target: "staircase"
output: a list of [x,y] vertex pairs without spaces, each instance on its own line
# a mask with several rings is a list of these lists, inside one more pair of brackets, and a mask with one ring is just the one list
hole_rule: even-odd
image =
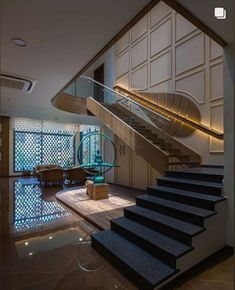
[[133,150],[145,160],[162,175],[166,169],[176,169],[200,166],[201,159],[200,155],[193,150],[167,134],[159,128],[150,123],[152,118],[159,118],[163,126],[169,125],[165,117],[159,116],[157,114],[147,110],[143,107],[136,106],[132,104],[125,107],[127,100],[125,97],[119,102],[110,103],[106,102],[101,103],[90,97],[87,100],[87,109],[94,115]]
[[[200,164],[199,160],[192,160],[192,157],[188,154],[184,154],[184,146],[177,147],[170,141],[173,139],[166,135],[161,132],[156,132],[156,128],[151,128],[150,125],[145,123],[144,120],[139,119],[135,114],[131,114],[127,111],[121,106],[117,104],[111,105],[106,104],[105,107],[115,115],[130,126],[136,131],[143,136],[157,147],[168,155],[169,159],[168,165],[172,168],[172,166],[177,167],[194,167]],[[165,125],[163,122],[162,127]]]
[[136,198],[136,205],[124,209],[124,217],[118,218],[111,221],[111,229],[92,235],[92,246],[123,273],[140,289],[157,289],[174,278],[225,246],[225,199],[221,193],[222,188],[223,170],[219,168],[209,168],[199,167],[179,170],[167,170],[165,176],[157,179],[157,186],[148,187],[146,194]]

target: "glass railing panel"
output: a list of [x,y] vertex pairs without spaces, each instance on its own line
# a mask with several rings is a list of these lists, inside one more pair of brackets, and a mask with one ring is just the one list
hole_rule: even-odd
[[[143,135],[149,140],[159,146],[165,150],[169,148],[170,141],[167,135],[161,130],[166,126],[170,126],[170,119],[149,109],[129,98],[99,83],[88,77],[83,76],[80,77],[66,89],[66,92],[78,97],[86,98],[91,97],[119,118],[138,132]],[[148,126],[154,128],[158,130],[157,134],[144,134]]]

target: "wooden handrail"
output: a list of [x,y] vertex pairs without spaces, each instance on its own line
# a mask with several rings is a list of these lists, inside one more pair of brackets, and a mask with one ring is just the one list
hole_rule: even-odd
[[190,126],[203,132],[217,139],[223,140],[224,138],[224,134],[209,128],[201,124],[192,121],[173,112],[154,103],[145,99],[134,93],[118,85],[115,85],[113,89],[128,95],[131,98],[154,111],[154,110],[159,112],[162,114],[166,114],[171,116],[176,119],[185,123]]

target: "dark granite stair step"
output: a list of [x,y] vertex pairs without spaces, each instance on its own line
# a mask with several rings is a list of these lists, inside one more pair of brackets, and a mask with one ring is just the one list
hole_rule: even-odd
[[215,214],[217,212],[206,209],[197,207],[169,200],[146,194],[144,195],[138,196],[136,199],[136,204],[140,206],[143,206],[149,209],[157,211],[161,213],[166,214],[168,215],[203,227],[205,218],[207,218]]
[[173,170],[167,170],[166,173],[166,177],[180,178],[187,179],[193,179],[211,182],[215,182],[222,183],[223,177],[223,169],[219,168],[209,168],[200,167],[196,168],[186,169],[182,169],[171,171]]
[[170,159],[170,161],[177,161],[175,160],[183,161],[181,160],[186,161],[190,161],[190,157],[189,155],[179,154],[170,154],[172,153],[168,154],[168,155]]
[[159,258],[171,266],[176,268],[176,259],[178,258],[192,249],[192,247],[184,244],[165,235],[161,233],[151,229],[145,226],[124,217],[119,218],[111,220],[111,229],[137,245],[147,251]]
[[211,210],[215,210],[215,203],[219,202],[224,200],[225,198],[220,196],[210,195],[198,193],[197,192],[187,191],[180,189],[166,187],[158,186],[152,186],[147,188],[147,193],[154,196],[158,196],[158,197],[175,201],[192,205]]
[[147,209],[148,208],[137,206],[132,206],[124,208],[124,216],[133,220],[141,224],[160,232],[170,237],[188,245],[191,245],[192,237],[200,233],[206,229],[197,225],[175,218],[171,217],[171,216]]
[[118,234],[111,230],[107,230],[98,233],[91,236],[92,242],[92,246],[102,255],[121,271],[127,278],[132,280],[138,287],[140,289],[154,289],[158,285],[172,276],[178,272],[175,268],[171,267],[159,259],[153,256],[147,252],[132,243]]
[[193,161],[183,160],[179,161],[181,160],[177,161],[171,161],[167,164],[170,165],[193,165],[191,166],[195,165],[199,165],[199,162],[197,161]]
[[174,188],[193,191],[193,192],[197,192],[207,194],[222,196],[221,195],[222,184],[213,182],[208,182],[199,180],[189,179],[178,178],[168,177],[162,177],[157,179],[157,184],[160,186],[164,186]]
[[191,156],[184,154],[169,154],[169,157],[177,157],[175,158],[186,157],[184,158],[189,157]]

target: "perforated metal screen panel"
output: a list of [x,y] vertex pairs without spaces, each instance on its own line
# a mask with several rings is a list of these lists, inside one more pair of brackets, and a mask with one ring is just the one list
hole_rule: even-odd
[[74,148],[74,132],[67,132],[55,130],[45,130],[41,127],[39,122],[31,122],[27,123],[19,121],[16,125],[14,133],[14,167],[15,171],[32,170],[35,165],[42,164],[57,164],[61,166],[73,166],[75,161]]
[[90,128],[81,132],[80,133],[80,139],[81,141],[84,140],[82,144],[82,147],[80,153],[80,159],[82,163],[89,163],[94,162],[95,155],[98,149],[100,149],[100,138],[98,135],[94,135],[87,138],[86,138],[89,134],[94,133],[98,133],[100,132],[100,128],[98,127],[93,127],[95,128]]

